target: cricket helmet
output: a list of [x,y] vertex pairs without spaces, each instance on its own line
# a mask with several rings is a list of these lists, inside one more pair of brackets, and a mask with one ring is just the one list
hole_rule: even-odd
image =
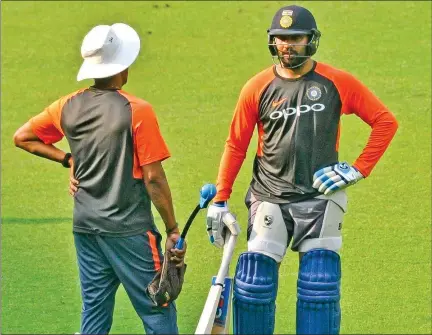
[[275,36],[292,35],[309,35],[309,40],[306,46],[306,55],[297,57],[304,57],[305,60],[315,54],[318,48],[321,34],[317,27],[315,19],[311,12],[305,8],[300,6],[293,5],[280,8],[276,13],[273,18],[271,26],[267,31],[268,35],[268,45],[270,52],[273,57],[279,57],[275,42],[274,41]]

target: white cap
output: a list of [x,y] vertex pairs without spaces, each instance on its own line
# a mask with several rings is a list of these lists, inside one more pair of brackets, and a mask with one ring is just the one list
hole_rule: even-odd
[[135,60],[139,54],[140,46],[140,40],[138,35],[132,27],[122,23],[116,23],[111,26],[105,25],[100,25],[93,28],[84,38],[81,48],[81,54],[84,60],[77,76],[78,81],[86,79],[104,78],[112,76],[121,72],[129,67]]

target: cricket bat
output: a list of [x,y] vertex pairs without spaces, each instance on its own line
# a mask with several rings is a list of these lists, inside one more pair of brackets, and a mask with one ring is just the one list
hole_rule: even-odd
[[[231,301],[233,286],[233,279],[226,276],[220,297],[217,307],[212,329],[211,330],[211,334],[229,334],[230,328],[231,306]],[[214,285],[216,281],[216,276],[213,276],[212,281],[212,285]]]
[[229,265],[231,261],[237,238],[237,236],[230,234],[228,230],[226,233],[226,242],[224,248],[222,260],[217,276],[213,277],[212,284],[197,327],[195,333],[196,334],[228,334],[229,332],[231,308],[231,303],[232,287],[233,283],[232,278],[227,278],[229,271]]

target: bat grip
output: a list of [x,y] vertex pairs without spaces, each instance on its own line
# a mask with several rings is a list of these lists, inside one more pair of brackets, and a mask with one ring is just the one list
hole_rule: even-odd
[[180,237],[175,246],[175,248],[179,249],[179,250],[183,249],[184,241],[188,231],[194,219],[201,208],[199,204],[198,204],[193,211],[188,219],[184,229],[183,230]]
[[176,249],[182,250],[184,245],[184,238],[180,237],[177,242],[175,246]]

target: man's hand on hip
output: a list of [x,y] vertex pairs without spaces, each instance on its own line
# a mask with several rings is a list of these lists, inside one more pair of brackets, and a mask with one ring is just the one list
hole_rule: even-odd
[[207,230],[209,237],[211,243],[217,247],[222,248],[225,242],[225,229],[229,229],[232,235],[238,235],[240,231],[239,227],[235,218],[229,211],[228,206],[226,202],[216,202],[209,206],[207,213]]
[[319,191],[327,195],[347,187],[354,184],[358,181],[364,178],[362,174],[355,168],[351,166],[346,162],[340,162],[340,163],[321,169],[316,172],[313,177],[313,187]]
[[69,172],[70,170],[69,177],[69,193],[72,197],[75,196],[75,195],[78,190],[78,186],[79,182],[76,178],[75,180],[74,171],[74,162],[72,158],[72,156],[69,160],[69,166],[70,164]]

